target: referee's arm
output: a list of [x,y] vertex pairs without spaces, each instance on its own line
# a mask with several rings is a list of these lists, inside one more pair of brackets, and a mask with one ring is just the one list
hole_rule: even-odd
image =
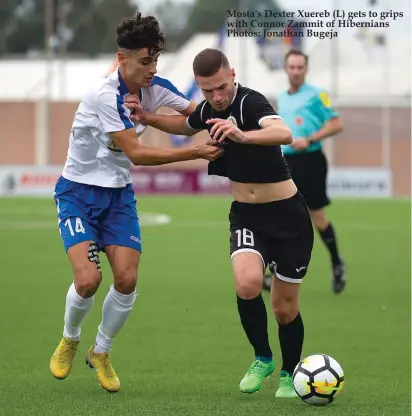
[[308,138],[309,142],[314,142],[321,141],[329,137],[337,134],[343,131],[343,123],[340,116],[336,116],[326,121],[323,127],[313,134]]
[[319,130],[311,135],[308,139],[309,142],[316,142],[321,141],[329,137],[337,134],[343,131],[343,123],[341,118],[338,113],[332,106],[329,98],[326,92],[324,90],[318,95],[314,109],[315,113],[320,117],[324,124]]

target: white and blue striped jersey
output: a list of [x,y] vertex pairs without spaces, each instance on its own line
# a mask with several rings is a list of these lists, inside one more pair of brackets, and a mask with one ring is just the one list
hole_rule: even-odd
[[[79,183],[114,188],[124,187],[132,181],[130,171],[132,164],[122,151],[110,137],[109,133],[116,132],[131,128],[135,128],[139,137],[147,127],[130,121],[130,110],[125,107],[124,100],[130,94],[118,70],[106,77],[96,82],[82,100],[75,114],[70,136],[67,158],[62,174],[64,178]],[[156,112],[165,105],[179,112],[189,107],[190,102],[169,80],[155,76],[149,88],[141,88],[141,101],[143,109],[150,112]]]

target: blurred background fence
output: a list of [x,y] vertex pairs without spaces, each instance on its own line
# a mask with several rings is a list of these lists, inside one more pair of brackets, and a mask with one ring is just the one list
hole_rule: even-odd
[[[283,55],[292,47],[303,49],[310,56],[308,81],[326,89],[344,121],[345,131],[324,143],[331,166],[329,178],[330,192],[344,196],[409,196],[411,187],[411,66],[410,3],[400,0],[390,8],[389,2],[375,0],[363,1],[270,1],[220,2],[213,0],[155,1],[148,5],[125,0],[86,1],[68,0],[11,0],[0,5],[1,40],[0,49],[0,193],[48,193],[65,160],[73,115],[92,78],[104,75],[112,64],[115,52],[114,27],[123,16],[133,14],[136,10],[157,15],[167,38],[167,48],[159,61],[158,74],[171,80],[182,92],[199,102],[202,98],[193,81],[191,61],[202,48],[219,47],[227,54],[239,82],[266,95],[275,107],[278,94],[287,87],[287,79],[282,68]],[[334,10],[343,8],[345,12],[360,10],[380,13],[392,10],[404,15],[384,18],[391,26],[383,28],[368,28],[356,27],[335,29],[338,36],[324,39],[299,35],[300,27],[283,37],[267,38],[245,36],[254,18],[236,19],[247,21],[248,27],[228,36],[228,22],[234,21],[227,10],[296,11],[300,8],[310,11]],[[139,192],[202,192],[203,188],[218,192],[227,192],[227,182],[218,178],[205,178],[205,162],[195,161],[136,171],[134,176]],[[158,146],[186,146],[189,138],[176,137],[148,128],[141,139],[146,143]],[[203,179],[184,187],[186,173],[180,170],[195,172]],[[354,22],[383,20],[367,18],[353,18]],[[208,134],[203,132],[194,137],[194,141],[203,139]],[[273,22],[282,18],[257,19],[259,21]],[[333,32],[324,27],[313,31]],[[307,22],[316,22],[320,18],[307,18]]]

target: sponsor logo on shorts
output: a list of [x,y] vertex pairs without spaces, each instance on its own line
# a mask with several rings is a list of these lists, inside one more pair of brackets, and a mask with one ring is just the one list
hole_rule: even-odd
[[138,243],[141,243],[141,241],[138,237],[132,236],[130,236],[130,240],[132,240]]

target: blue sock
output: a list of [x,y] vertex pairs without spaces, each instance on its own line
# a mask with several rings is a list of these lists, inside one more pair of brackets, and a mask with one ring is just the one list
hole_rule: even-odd
[[258,360],[263,362],[267,364],[273,361],[272,357],[256,356],[256,360]]

